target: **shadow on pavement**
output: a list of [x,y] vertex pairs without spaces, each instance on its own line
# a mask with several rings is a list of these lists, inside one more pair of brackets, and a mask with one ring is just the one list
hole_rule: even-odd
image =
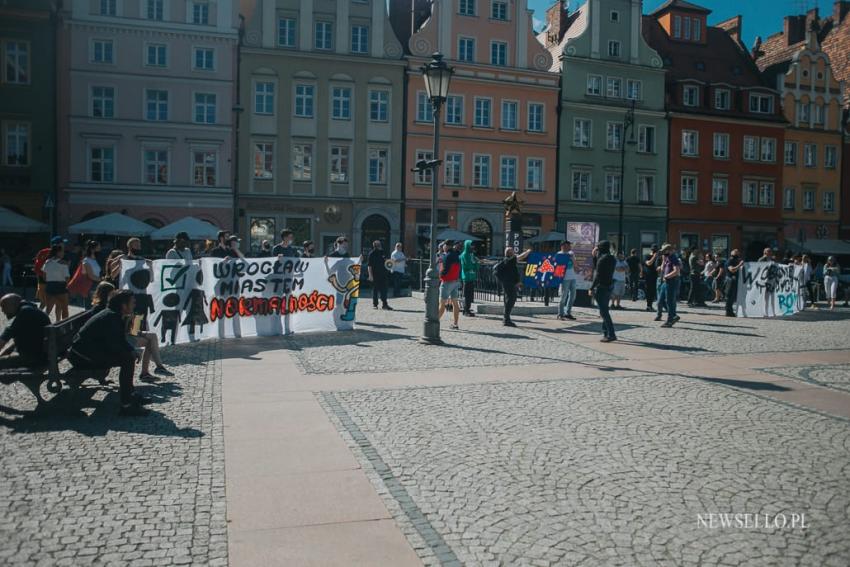
[[751,390],[772,391],[790,391],[791,388],[770,383],[757,381],[751,381],[736,379],[732,379],[705,377],[698,376],[692,378],[695,378],[702,381]]

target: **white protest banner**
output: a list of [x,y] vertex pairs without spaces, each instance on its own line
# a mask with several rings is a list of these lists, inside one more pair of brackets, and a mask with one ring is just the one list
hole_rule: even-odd
[[177,260],[157,260],[150,263],[124,260],[121,287],[134,291],[137,299],[137,313],[141,313],[140,302],[147,310],[147,328],[155,332],[162,342],[179,343],[210,338],[269,336],[303,332],[348,330],[354,327],[355,308],[359,295],[360,264],[358,258],[304,258],[224,259],[204,258],[194,263]]
[[802,267],[793,265],[785,265],[772,262],[746,262],[739,274],[737,306],[737,315],[745,317],[771,317],[792,315],[804,308],[804,302],[801,290]]

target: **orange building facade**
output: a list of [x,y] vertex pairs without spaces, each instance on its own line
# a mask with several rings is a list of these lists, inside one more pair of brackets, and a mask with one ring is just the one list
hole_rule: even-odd
[[[437,229],[452,228],[481,238],[480,255],[498,254],[504,245],[504,199],[515,190],[523,202],[523,227],[526,238],[554,228],[556,190],[558,74],[549,71],[552,65],[551,55],[533,35],[531,13],[524,2],[467,0],[435,1],[420,20],[425,22],[408,38],[409,59],[406,100],[406,131],[405,244],[408,254],[427,254],[432,184],[430,173],[409,173],[418,160],[432,158],[434,128],[430,103],[427,99],[420,69],[437,50],[454,70],[448,99],[441,110],[441,137]],[[394,7],[403,10],[406,3],[391,3],[391,19]]]

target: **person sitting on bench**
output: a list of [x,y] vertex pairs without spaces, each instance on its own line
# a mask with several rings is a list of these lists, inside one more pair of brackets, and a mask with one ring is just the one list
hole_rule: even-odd
[[125,338],[125,318],[132,316],[135,302],[133,294],[130,290],[118,290],[110,296],[107,307],[94,315],[85,323],[76,336],[69,352],[68,359],[75,368],[84,369],[120,367],[119,384],[121,408],[120,415],[127,416],[144,416],[149,412],[141,406],[151,400],[135,394],[133,380],[134,368],[138,355],[136,351]]
[[[46,354],[44,346],[44,328],[50,324],[49,317],[32,303],[24,301],[19,294],[10,293],[0,298],[0,308],[7,318],[13,321],[5,328],[0,336],[0,369],[19,368],[34,368],[44,366],[46,362]],[[13,340],[12,344],[8,343]]]

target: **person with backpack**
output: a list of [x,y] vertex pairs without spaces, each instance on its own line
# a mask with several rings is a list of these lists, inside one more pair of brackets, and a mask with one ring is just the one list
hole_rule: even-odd
[[517,256],[512,247],[506,247],[504,258],[494,266],[494,273],[503,288],[504,310],[504,315],[503,326],[516,327],[516,325],[511,318],[511,312],[517,300],[518,290],[521,286],[521,281],[518,269],[518,262],[526,259],[533,250],[529,249]]
[[454,330],[459,329],[458,324],[460,309],[458,300],[460,287],[461,268],[460,261],[459,246],[450,246],[450,241],[445,243],[446,251],[441,260],[438,264],[440,265],[440,276],[441,283],[439,293],[440,302],[439,313],[440,320],[450,304],[452,310],[453,323],[450,328]]

